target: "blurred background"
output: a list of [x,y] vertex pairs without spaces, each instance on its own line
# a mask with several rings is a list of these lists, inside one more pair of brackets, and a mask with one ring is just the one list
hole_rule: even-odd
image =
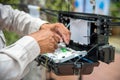
[[[92,4],[89,2],[93,0],[0,0],[0,3],[7,4],[11,4],[12,7],[16,9],[22,10],[28,13],[31,11],[28,9],[28,5],[32,5],[40,7],[49,9],[54,10],[71,11],[82,12],[89,13],[93,13]],[[96,9],[95,13],[99,14],[108,15],[116,17],[120,17],[120,0],[96,0]],[[120,45],[118,44],[120,39],[119,40],[120,34],[120,28],[118,27],[114,27],[112,30],[112,36],[110,36],[110,43],[113,45],[117,46],[116,49],[118,51],[120,51],[120,49],[117,48],[120,48]],[[16,40],[20,38],[19,35],[16,34],[12,32],[4,31],[7,41],[7,45],[9,45],[16,41]],[[39,17],[52,23],[55,22],[57,22],[57,17],[50,14],[47,14],[41,11],[39,11]],[[114,43],[114,44],[111,42],[116,42],[117,44]],[[114,38],[111,38],[112,37]]]
[[[26,12],[29,13],[35,17],[33,14],[39,15],[37,17],[39,17],[52,23],[55,22],[57,22],[57,17],[53,14],[48,14],[42,11],[40,11],[40,7],[53,10],[71,11],[82,12],[89,13],[93,13],[93,12],[97,14],[107,15],[116,17],[120,17],[120,0],[96,0],[95,7],[96,5],[96,9],[94,11],[93,7],[94,3],[91,3],[89,2],[93,0],[0,0],[0,3],[6,4],[10,4],[13,8],[21,10]],[[107,64],[101,63],[99,67],[95,68],[95,69],[91,75],[87,75],[83,76],[83,80],[120,80],[120,47],[120,26],[116,27],[113,27],[112,30],[112,35],[110,37],[109,43],[115,47],[116,49],[116,53],[115,62],[110,64],[109,67]],[[13,32],[10,32],[5,30],[4,33],[6,38],[7,44],[8,45],[9,45],[13,43],[21,37],[17,34]],[[67,76],[59,77],[51,73],[50,76],[56,80],[77,80],[78,76]],[[32,10],[31,5],[36,7],[39,9],[38,12],[34,13],[32,13]]]

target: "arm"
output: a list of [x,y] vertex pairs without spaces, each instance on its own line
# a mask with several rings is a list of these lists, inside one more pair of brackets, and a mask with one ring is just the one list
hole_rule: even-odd
[[[18,79],[22,78],[25,74],[27,69],[28,64],[36,58],[39,54],[40,53],[53,52],[57,47],[57,43],[61,41],[59,40],[63,40],[62,39],[67,43],[69,42],[70,34],[68,30],[62,25],[58,24],[52,24],[51,26],[49,25],[51,24],[45,25],[41,25],[48,22],[43,21],[39,19],[36,19],[31,17],[27,14],[23,12],[19,13],[19,11],[18,10],[14,11],[10,6],[4,6],[0,4],[0,29],[4,29],[5,28],[12,31],[16,31],[18,33],[22,35],[28,34],[35,31],[36,31],[38,32],[35,32],[35,33],[28,35],[32,37],[30,37],[26,36],[19,40],[15,43],[1,50],[0,51],[0,79],[4,80],[8,79],[11,80]],[[38,31],[37,30],[41,27],[40,26],[43,28]],[[49,29],[47,26],[50,26]],[[9,18],[8,16],[9,14]],[[34,26],[36,27],[33,27]]]
[[48,29],[44,30],[45,29],[41,30],[40,30],[22,38],[15,43],[7,47],[0,50],[0,79],[3,80],[18,80],[22,78],[24,75],[25,77],[25,73],[27,73],[28,66],[30,62],[34,60],[39,54],[40,53],[53,52],[57,47],[57,43],[60,42],[61,37],[56,33]]
[[5,48],[0,50],[0,79],[3,80],[18,80],[26,74],[24,73],[27,73],[28,64],[32,61],[39,55],[40,51],[39,46],[35,39],[29,36],[26,36],[22,38],[15,43]]
[[5,5],[0,4],[0,29],[5,29],[16,32],[21,35],[25,35],[36,31],[39,30],[41,25],[45,23],[49,23],[46,21],[44,21],[38,18],[34,18],[32,17],[28,14],[22,11],[12,9],[12,7]]

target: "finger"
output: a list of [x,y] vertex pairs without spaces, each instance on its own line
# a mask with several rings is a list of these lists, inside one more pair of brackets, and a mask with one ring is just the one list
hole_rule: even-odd
[[57,32],[62,38],[66,44],[69,44],[70,38],[70,31],[62,24],[57,25],[59,24],[56,25],[56,30]]
[[56,44],[54,44],[54,52],[56,48],[57,50],[58,46],[57,44]]
[[51,42],[51,44],[49,44],[50,50],[52,52],[56,51],[54,50],[57,49],[58,46],[56,45],[58,44],[54,38],[53,38]]
[[63,42],[63,39],[62,38],[58,33],[54,32],[54,39],[55,39],[57,43],[62,42]]
[[70,38],[70,36],[66,34],[62,34],[62,37],[63,39],[66,44],[69,44]]

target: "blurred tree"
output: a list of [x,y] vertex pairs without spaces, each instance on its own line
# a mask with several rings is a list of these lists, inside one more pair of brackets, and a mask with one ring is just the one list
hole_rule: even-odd
[[120,17],[120,2],[115,1],[117,2],[112,2],[111,5],[110,9],[111,15],[116,17]]
[[[74,0],[46,0],[46,8],[48,9],[60,11],[72,11],[73,9],[73,4]],[[49,22],[56,22],[57,21],[57,17],[58,16],[54,17],[48,14],[48,16],[47,17]],[[53,11],[53,13],[54,13],[54,12]]]
[[5,30],[3,31],[5,36],[6,40],[7,43],[5,44],[9,45],[13,43],[19,39],[21,37],[15,33],[10,31]]
[[[120,17],[120,0],[111,0],[110,13],[111,16],[116,17]],[[112,30],[112,35],[116,36],[120,36],[120,27],[114,27]],[[120,20],[116,20],[119,21],[120,21]]]
[[19,3],[19,0],[0,0],[0,3],[7,4]]
[[72,5],[72,4],[74,0],[46,0],[46,8],[56,10],[69,11],[71,11]]

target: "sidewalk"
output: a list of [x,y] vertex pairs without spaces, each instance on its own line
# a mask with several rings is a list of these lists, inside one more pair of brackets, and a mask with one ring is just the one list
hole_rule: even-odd
[[[113,63],[107,64],[101,62],[99,66],[100,67],[95,67],[93,72],[91,73],[93,74],[88,75],[84,75],[83,78],[83,80],[120,80],[120,54],[117,54],[116,52],[115,61]],[[74,78],[73,80],[75,80]]]

